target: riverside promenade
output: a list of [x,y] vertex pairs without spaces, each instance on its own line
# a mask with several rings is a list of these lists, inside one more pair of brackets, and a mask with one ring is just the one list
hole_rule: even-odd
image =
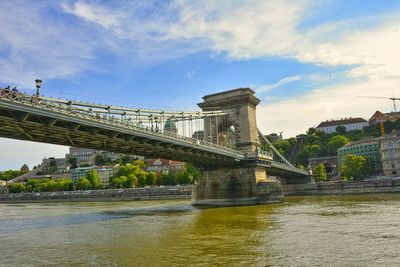
[[[0,203],[31,202],[44,202],[97,201],[120,201],[129,200],[133,201],[148,200],[178,200],[182,199],[191,200],[193,186],[171,186],[169,187],[155,187],[143,188],[121,189],[95,190],[75,191],[51,192],[36,192],[26,193],[0,194]],[[344,182],[330,182],[311,184],[289,184],[283,185],[284,196],[321,195],[334,195],[384,193],[400,193],[400,180],[387,179],[368,181]]]
[[82,201],[119,201],[130,200],[134,201],[143,200],[166,200],[191,199],[192,190],[192,186],[175,186],[173,187],[156,187],[142,188],[120,189],[95,190],[73,191],[51,192],[36,192],[24,193],[4,194],[0,194],[0,203],[21,202],[59,202]]
[[283,185],[284,195],[287,196],[317,195],[333,195],[356,194],[381,193],[400,193],[400,180],[389,179],[380,179],[368,181],[356,181],[346,182],[342,181],[332,182],[327,182],[311,184],[291,184]]

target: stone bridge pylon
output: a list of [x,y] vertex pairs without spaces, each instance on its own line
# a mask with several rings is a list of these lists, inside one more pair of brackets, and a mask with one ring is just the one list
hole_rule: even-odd
[[201,172],[201,177],[198,184],[194,189],[192,197],[192,204],[202,206],[216,206],[247,205],[279,202],[283,201],[283,196],[282,187],[279,181],[268,177],[267,172],[268,166],[260,161],[258,157],[258,151],[261,145],[258,136],[258,132],[256,120],[256,107],[260,101],[254,94],[254,91],[249,88],[241,88],[209,95],[203,97],[204,102],[198,104],[203,111],[224,110],[231,110],[230,113],[219,119],[219,121],[215,121],[215,117],[204,118],[204,136],[207,140],[217,144],[223,142],[227,143],[236,149],[245,153],[246,159],[229,165],[206,167],[202,167]]

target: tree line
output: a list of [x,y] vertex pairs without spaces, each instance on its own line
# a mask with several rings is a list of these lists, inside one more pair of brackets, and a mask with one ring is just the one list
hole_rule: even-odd
[[[168,172],[160,174],[144,171],[145,165],[142,160],[134,160],[127,163],[121,162],[122,166],[118,170],[109,180],[109,188],[129,188],[149,186],[171,186],[180,184],[185,185],[194,183],[199,178],[199,171],[194,168],[191,164],[186,164],[186,171],[175,173]],[[45,179],[30,179],[25,183],[20,182],[9,184],[9,193],[32,192],[44,192],[61,191],[84,190],[92,190],[101,189],[101,184],[99,174],[94,170],[90,170],[86,175],[80,178],[74,183],[69,179],[62,178],[57,180]]]

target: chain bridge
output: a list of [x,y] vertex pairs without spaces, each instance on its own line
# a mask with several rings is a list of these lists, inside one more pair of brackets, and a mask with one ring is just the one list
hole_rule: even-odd
[[193,203],[201,205],[220,205],[261,203],[270,201],[272,195],[276,195],[273,201],[281,201],[279,181],[267,178],[275,175],[286,181],[294,180],[307,181],[308,173],[295,167],[282,156],[256,127],[256,107],[259,102],[250,88],[240,88],[203,97],[203,102],[198,104],[201,110],[187,111],[158,110],[116,106],[32,95],[6,89],[0,89],[0,137],[46,143],[95,149],[191,162],[200,168],[202,175],[193,197]]

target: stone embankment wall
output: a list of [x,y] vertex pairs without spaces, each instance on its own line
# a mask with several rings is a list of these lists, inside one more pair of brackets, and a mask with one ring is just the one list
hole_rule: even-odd
[[387,179],[387,180],[364,181],[350,182],[331,182],[311,184],[283,185],[284,195],[287,196],[316,195],[330,195],[353,194],[378,193],[400,193],[400,180]]
[[163,187],[145,188],[123,189],[96,190],[76,191],[52,192],[42,192],[6,194],[0,194],[0,203],[13,202],[24,202],[41,201],[45,202],[47,201],[51,202],[64,201],[91,201],[136,200],[166,200],[187,199],[191,199],[192,190],[192,186],[180,186],[178,187]]

